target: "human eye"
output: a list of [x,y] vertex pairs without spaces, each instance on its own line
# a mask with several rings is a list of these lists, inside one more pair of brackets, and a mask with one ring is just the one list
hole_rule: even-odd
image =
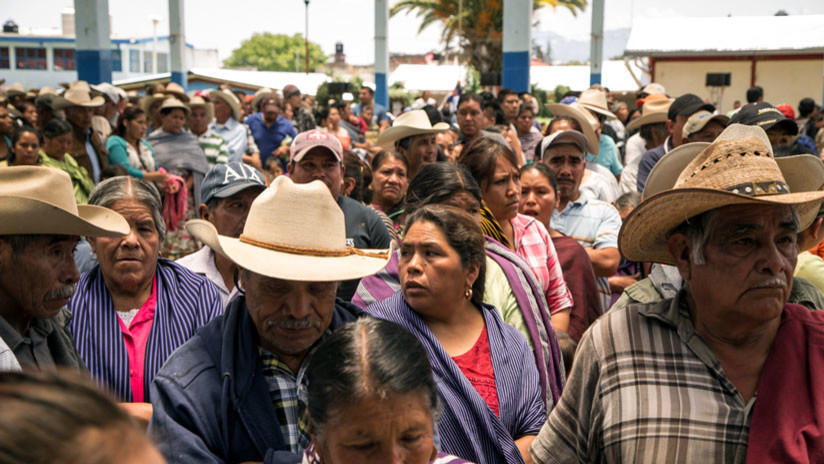
[[402,437],[402,441],[407,444],[414,444],[418,442],[423,439],[424,435],[420,433],[415,433],[417,434],[408,434]]

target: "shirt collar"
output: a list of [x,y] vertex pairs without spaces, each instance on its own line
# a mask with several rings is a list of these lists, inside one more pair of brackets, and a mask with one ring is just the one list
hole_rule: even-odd
[[216,119],[210,124],[212,124],[214,128],[219,129],[223,128],[230,129],[236,127],[239,123],[235,120],[233,116],[231,116],[226,120],[227,121],[223,124],[218,123]]
[[215,255],[213,250],[205,245],[202,249],[192,254],[191,259],[186,265],[192,272],[203,274],[222,291],[226,293],[230,293],[226,286],[220,273],[215,264]]
[[44,320],[37,318],[32,318],[29,329],[23,337],[0,315],[0,338],[2,338],[13,352],[16,350],[19,345],[23,342],[25,338],[40,338],[45,339],[55,329],[50,320]]

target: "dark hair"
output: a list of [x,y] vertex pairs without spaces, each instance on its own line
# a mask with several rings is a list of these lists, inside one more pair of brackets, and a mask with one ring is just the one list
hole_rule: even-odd
[[531,104],[521,103],[518,109],[517,116],[520,117],[523,113],[527,111],[531,112],[534,117],[535,111]]
[[349,107],[349,103],[347,102],[341,101],[336,103],[332,106],[332,107],[336,108],[339,112],[342,115],[344,111],[348,109]]
[[262,112],[266,106],[273,105],[280,110],[282,110],[283,106],[281,101],[277,94],[271,94],[260,101],[256,110]]
[[518,96],[518,93],[514,90],[510,88],[503,88],[498,92],[497,96],[497,100],[499,103],[503,103],[505,98],[510,95],[514,95]]
[[415,223],[422,222],[428,222],[433,224],[444,234],[450,247],[454,249],[460,258],[462,267],[466,269],[470,266],[475,265],[479,266],[479,274],[472,286],[472,295],[470,300],[477,306],[482,305],[485,287],[485,265],[486,255],[485,246],[486,242],[482,227],[466,212],[451,205],[425,205],[411,213],[406,220],[404,230],[408,232]]
[[101,392],[91,381],[73,373],[33,372],[5,372],[0,375],[0,442],[0,462],[8,464],[43,464],[57,462],[72,464],[101,464],[119,461],[139,451],[150,443],[133,419],[110,398]]
[[659,123],[645,124],[640,127],[639,132],[641,138],[648,142],[654,141],[653,140],[654,133],[657,133],[659,137],[666,137],[668,132],[666,122],[661,122]]
[[427,104],[421,108],[427,115],[431,125],[435,125],[436,124],[443,121],[442,117],[439,111],[434,106]]
[[485,114],[488,108],[492,109],[494,117],[493,124],[496,125],[500,125],[507,124],[506,117],[504,113],[502,108],[498,102],[494,100],[485,101],[485,102],[482,108]]
[[43,134],[45,139],[53,139],[62,135],[72,132],[72,127],[69,123],[62,119],[56,118],[51,120],[44,126],[43,130]]
[[364,177],[363,172],[363,163],[358,156],[347,150],[343,150],[343,165],[345,166],[344,179],[350,178],[354,180],[355,184],[353,189],[348,196],[353,199],[359,202],[363,202]]
[[554,192],[558,193],[557,192],[557,178],[553,170],[543,163],[534,163],[523,166],[520,170],[520,172],[523,176],[523,174],[531,170],[537,171],[540,174],[545,178],[546,178]]
[[17,143],[24,133],[28,132],[32,133],[36,136],[38,140],[41,145],[43,144],[43,138],[42,134],[38,130],[33,127],[28,125],[24,125],[16,129],[11,137],[12,147]]
[[798,108],[800,117],[803,118],[808,117],[815,109],[815,101],[811,98],[803,98],[799,103]]
[[373,395],[381,397],[419,393],[425,397],[433,417],[438,415],[439,397],[426,351],[416,337],[399,325],[389,321],[368,317],[363,317],[336,330],[318,346],[307,369],[308,391],[308,409],[313,432],[323,438],[327,422],[337,409]]
[[457,194],[463,192],[469,193],[480,203],[482,199],[482,193],[477,183],[465,166],[448,162],[438,162],[424,165],[410,181],[407,190],[405,211],[409,214],[422,207],[433,204],[440,204],[447,201]]
[[756,102],[761,98],[763,98],[763,88],[759,86],[754,86],[747,90],[746,94],[746,98],[748,103],[752,103]]
[[118,119],[114,134],[119,136],[125,139],[126,135],[126,122],[135,120],[141,115],[146,113],[139,107],[126,107],[121,113]]
[[483,107],[483,100],[480,95],[472,93],[463,93],[459,98],[458,103],[456,108],[460,108],[463,103],[473,101],[478,103],[479,107]]
[[478,137],[464,147],[457,159],[457,163],[466,166],[480,187],[484,189],[493,176],[497,164],[498,158],[502,156],[508,160],[516,170],[519,164],[512,150],[505,146],[497,142],[486,137]]
[[119,164],[110,164],[101,170],[100,180],[103,181],[115,177],[124,176],[128,176],[128,172],[123,165]]
[[370,94],[370,95],[374,95],[374,91],[371,87],[364,85],[360,88],[362,89],[360,90],[367,89]]
[[567,121],[572,129],[583,133],[582,128],[580,123],[577,119],[567,116],[555,116],[549,124],[548,124],[544,135],[548,135],[551,133],[553,125],[561,121]]
[[406,168],[408,173],[409,168],[408,161],[405,155],[392,149],[381,149],[372,159],[371,164],[371,168],[373,172],[377,171],[386,159],[393,158],[401,161]]

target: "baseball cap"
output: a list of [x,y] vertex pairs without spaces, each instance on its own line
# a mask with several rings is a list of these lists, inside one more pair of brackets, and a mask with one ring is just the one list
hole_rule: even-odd
[[255,168],[240,162],[231,162],[227,164],[218,164],[211,168],[207,173],[201,185],[201,197],[204,204],[213,198],[226,198],[236,194],[248,188],[255,187],[262,189],[266,189],[266,184],[260,172]]
[[769,103],[765,102],[757,102],[744,105],[732,116],[729,122],[731,125],[736,123],[747,125],[758,126],[767,131],[774,127],[781,127],[788,131],[789,134],[794,135],[798,133],[798,127],[795,121],[789,119],[779,110]]
[[291,146],[290,153],[290,162],[299,162],[305,154],[314,147],[323,147],[330,151],[338,162],[342,161],[342,153],[343,149],[341,144],[336,137],[323,130],[313,129],[313,130],[302,132],[295,138]]
[[285,99],[287,99],[296,94],[300,96],[301,93],[297,86],[290,84],[285,86],[282,90],[284,100]]
[[703,129],[710,121],[715,120],[721,123],[725,128],[730,119],[726,116],[721,114],[714,114],[705,110],[700,110],[690,116],[683,129],[683,137],[687,137]]
[[581,153],[585,156],[587,152],[587,141],[585,136],[580,132],[573,130],[563,130],[551,134],[543,139],[541,143],[541,157],[543,158],[545,152],[551,147],[564,144],[573,145],[580,149]]
[[668,120],[674,120],[677,115],[687,116],[688,117],[700,110],[705,110],[709,112],[714,112],[715,108],[712,104],[706,103],[699,97],[695,94],[687,93],[676,98],[673,102],[668,111]]

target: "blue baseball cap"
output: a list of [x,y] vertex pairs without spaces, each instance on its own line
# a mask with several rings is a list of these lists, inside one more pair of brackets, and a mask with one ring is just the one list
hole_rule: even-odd
[[248,188],[255,187],[262,189],[266,189],[266,184],[262,174],[255,168],[240,162],[232,162],[227,164],[218,164],[211,168],[207,173],[201,185],[201,195],[203,204],[207,203],[213,198],[226,198],[236,194]]

